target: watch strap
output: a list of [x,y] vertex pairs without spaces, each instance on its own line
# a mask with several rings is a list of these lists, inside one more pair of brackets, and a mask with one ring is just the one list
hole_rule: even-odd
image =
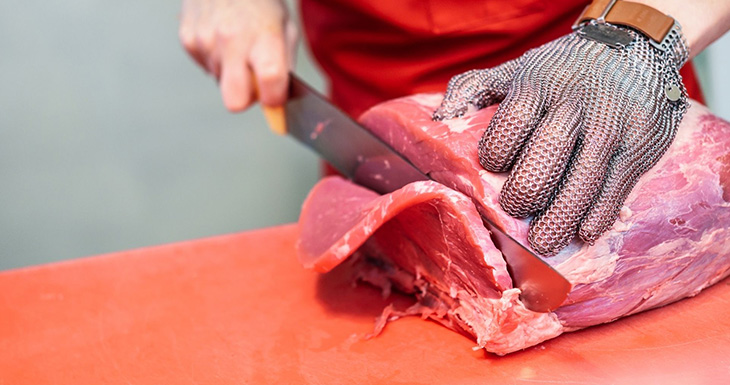
[[577,26],[592,20],[604,21],[612,24],[628,26],[637,30],[645,35],[656,43],[661,43],[675,24],[675,20],[671,17],[653,8],[646,5],[629,1],[617,0],[595,0],[585,8],[582,14],[576,21],[575,25]]
[[577,29],[589,23],[608,24],[629,27],[643,34],[654,47],[671,56],[677,67],[681,67],[689,58],[689,49],[681,31],[681,27],[675,19],[649,6],[635,2],[620,0],[595,0],[587,6],[573,25],[573,29]]

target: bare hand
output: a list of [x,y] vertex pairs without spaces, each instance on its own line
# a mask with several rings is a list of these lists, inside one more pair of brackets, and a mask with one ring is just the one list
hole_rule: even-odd
[[225,106],[232,111],[243,111],[255,101],[254,90],[259,89],[258,97],[262,104],[272,106],[281,105],[285,100],[288,83],[288,74],[294,63],[297,38],[297,30],[289,15],[286,7],[281,0],[183,0],[179,36],[184,47],[197,63],[218,80]]

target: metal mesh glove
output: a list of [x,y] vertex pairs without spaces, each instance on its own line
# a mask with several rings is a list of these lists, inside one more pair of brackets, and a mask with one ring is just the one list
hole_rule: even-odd
[[535,216],[531,223],[528,242],[535,251],[544,255],[554,255],[569,243],[577,233],[584,241],[591,243],[613,225],[624,201],[641,175],[655,164],[672,142],[689,102],[678,69],[688,60],[688,50],[677,24],[659,49],[643,35],[627,28],[593,22],[570,34],[527,52],[522,57],[490,69],[470,71],[456,76],[449,82],[444,101],[434,114],[435,121],[463,115],[470,104],[480,108],[501,101],[499,108],[479,144],[480,164],[489,171],[503,172],[513,168],[500,194],[500,204],[508,214],[518,217]]

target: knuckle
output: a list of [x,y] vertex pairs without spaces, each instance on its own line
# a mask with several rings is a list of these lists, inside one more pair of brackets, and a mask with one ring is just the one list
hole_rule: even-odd
[[277,82],[285,78],[286,70],[286,65],[282,61],[276,60],[272,60],[266,62],[259,70],[257,74],[262,83],[272,83]]
[[194,49],[196,42],[195,34],[187,28],[180,28],[178,35],[180,41],[184,47],[188,50]]
[[214,38],[214,34],[211,30],[207,29],[201,29],[194,34],[194,38],[195,44],[206,49],[210,49],[214,44],[215,39]]
[[293,22],[289,21],[288,23],[287,21],[286,32],[286,36],[288,40],[292,43],[294,43],[298,42],[301,36],[299,31],[296,26]]
[[223,25],[216,29],[215,34],[215,39],[223,43],[229,43],[243,37],[245,35],[245,31],[238,27],[229,25]]

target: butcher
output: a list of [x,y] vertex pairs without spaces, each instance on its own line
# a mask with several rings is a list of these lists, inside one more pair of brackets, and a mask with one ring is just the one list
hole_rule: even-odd
[[[513,217],[532,217],[529,244],[541,255],[552,256],[577,237],[590,244],[614,224],[624,200],[642,174],[654,165],[668,148],[692,99],[703,101],[690,60],[730,29],[730,0],[598,0],[591,2],[583,0],[426,0],[420,1],[300,0],[302,28],[314,56],[328,78],[330,99],[354,118],[378,102],[419,92],[446,92],[442,104],[433,113],[434,121],[463,116],[469,109],[502,103],[478,145],[481,165],[490,172],[511,172],[500,194],[500,206]],[[255,102],[254,89],[258,89],[258,101],[272,107],[285,102],[289,71],[293,68],[299,31],[282,0],[183,0],[179,33],[183,46],[198,64],[217,79],[225,106],[232,111],[242,111]]]

